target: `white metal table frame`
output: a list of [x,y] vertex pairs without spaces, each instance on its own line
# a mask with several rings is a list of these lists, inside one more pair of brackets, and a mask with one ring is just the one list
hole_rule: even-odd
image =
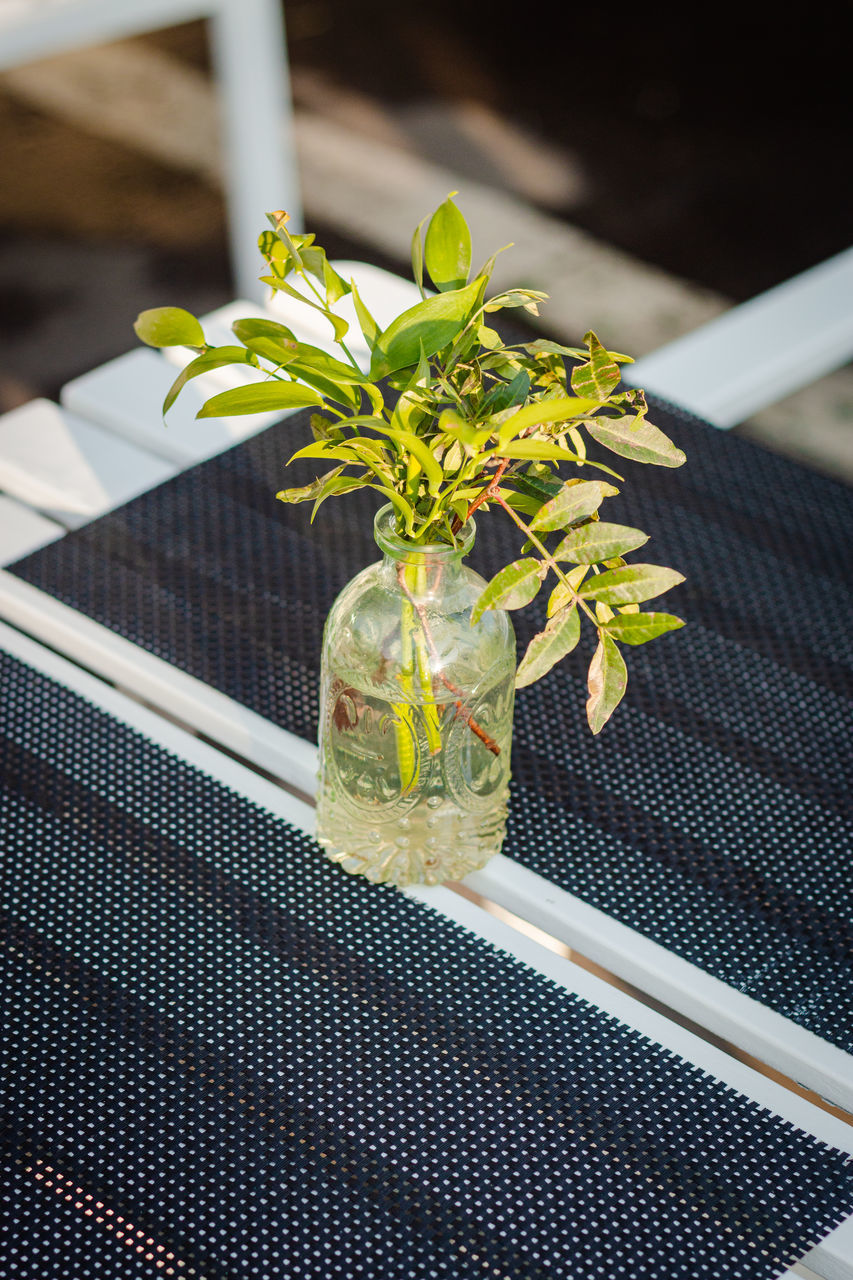
[[[411,888],[403,892],[518,959],[565,990],[579,996],[650,1039],[808,1133],[853,1156],[853,1131],[850,1127],[610,985],[523,935],[454,892],[440,886]],[[0,622],[0,646],[146,736],[160,746],[271,813],[310,834],[315,823],[312,807],[90,674]],[[848,1280],[853,1274],[853,1220],[851,1216],[805,1257],[803,1262],[826,1280]],[[797,1271],[787,1271],[785,1277],[795,1277]]]
[[[574,948],[658,1000],[835,1103],[853,1111],[853,1060],[849,1055],[561,889],[504,855],[468,879],[473,889]],[[7,572],[0,570],[0,613],[16,625],[158,707],[304,793],[313,794],[317,751],[309,744]],[[69,385],[62,399],[102,425],[124,433],[140,424],[127,424],[120,403],[123,380],[141,359],[167,386],[185,355],[179,350],[164,355],[139,351],[114,361],[116,377],[104,388],[99,369]],[[352,262],[336,264],[345,278],[358,274],[361,291],[382,324],[416,291],[413,285],[378,269]],[[322,340],[311,314],[300,322],[300,309],[287,299],[277,299],[272,311],[299,331],[301,323],[310,326],[305,336],[316,343]],[[233,303],[212,314],[211,325],[226,328],[243,304]],[[148,429],[153,445],[167,436],[156,413]],[[217,384],[213,373],[205,395]],[[264,423],[248,424],[248,432]],[[339,305],[346,314],[347,299]]]

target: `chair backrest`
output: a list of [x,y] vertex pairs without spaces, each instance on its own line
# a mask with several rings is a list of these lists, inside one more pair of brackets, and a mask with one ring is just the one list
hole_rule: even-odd
[[720,427],[729,427],[838,368],[853,358],[853,247],[737,307],[624,369],[626,380],[687,409]]

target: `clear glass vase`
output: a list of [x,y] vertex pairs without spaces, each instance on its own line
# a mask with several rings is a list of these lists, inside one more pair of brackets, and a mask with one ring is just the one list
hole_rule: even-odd
[[471,611],[486,582],[462,561],[474,542],[474,520],[459,533],[457,548],[444,544],[416,545],[396,535],[392,506],[377,512],[374,536],[385,557],[356,576],[335,600],[326,623],[322,653],[318,838],[330,858],[374,881],[398,884],[433,883],[464,877],[501,849],[507,813],[516,653],[512,626],[506,612],[489,611],[472,627]]

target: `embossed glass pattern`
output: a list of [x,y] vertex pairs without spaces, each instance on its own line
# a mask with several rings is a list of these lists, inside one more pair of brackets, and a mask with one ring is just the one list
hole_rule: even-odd
[[512,626],[506,613],[489,611],[472,627],[470,613],[486,581],[462,562],[475,537],[473,520],[460,534],[457,548],[442,544],[417,547],[396,536],[391,506],[376,514],[375,537],[385,557],[356,576],[335,600],[326,623],[322,653],[318,838],[332,859],[372,880],[402,884],[454,880],[483,865],[501,846],[506,825],[516,653]]

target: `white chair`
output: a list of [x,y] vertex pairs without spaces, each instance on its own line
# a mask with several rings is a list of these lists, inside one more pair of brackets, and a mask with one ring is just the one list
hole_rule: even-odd
[[624,369],[625,379],[690,410],[721,428],[728,428],[847,363],[853,353],[853,247],[750,300]]
[[[226,190],[234,275],[239,293],[260,300],[264,289],[258,282],[256,243],[259,211],[284,207],[291,213],[293,227],[301,226],[301,201],[294,145],[286,47],[280,0],[5,0],[0,6],[0,71],[92,44],[104,43],[199,18],[209,19],[212,52],[222,105],[226,159]],[[278,120],[278,138],[269,126]]]
[[6,495],[0,493],[0,566],[11,564],[61,537],[65,531],[62,527]]
[[37,399],[0,416],[0,490],[69,528],[77,528],[169,478],[175,473],[175,466],[44,399]]

